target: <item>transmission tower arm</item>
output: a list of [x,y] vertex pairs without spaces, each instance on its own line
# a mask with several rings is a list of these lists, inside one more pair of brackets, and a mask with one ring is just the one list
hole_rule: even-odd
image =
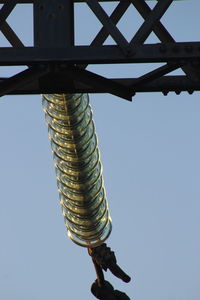
[[[3,5],[0,11],[0,30],[12,47],[0,47],[0,66],[23,66],[29,75],[28,79],[24,80],[23,74],[16,74],[10,78],[4,77],[0,78],[0,95],[11,94],[69,93],[110,93],[129,101],[136,93],[147,92],[162,92],[165,96],[168,92],[172,91],[178,94],[183,91],[190,93],[200,90],[200,41],[194,42],[189,41],[177,42],[161,22],[161,18],[172,4],[172,0],[158,1],[152,9],[145,0],[125,0],[121,1],[107,0],[98,1],[94,0],[71,0],[67,1],[63,0],[58,1],[48,0],[14,0],[10,1],[0,1]],[[75,45],[75,22],[76,16],[74,6],[84,2],[91,12],[103,26],[89,44],[82,45]],[[161,63],[165,64],[160,68],[155,68],[152,72],[143,74],[139,77],[112,78],[106,74],[102,75],[86,70],[87,66],[103,64],[108,65],[115,64],[128,64],[133,65],[143,63],[148,64]],[[30,45],[26,46],[24,41],[17,34],[14,29],[8,24],[7,19],[18,3],[32,5],[34,18],[32,26],[34,34],[34,39]],[[130,5],[145,19],[137,31],[132,33],[132,38],[129,43],[124,35],[118,28],[118,23],[125,15]],[[117,4],[109,17],[105,10],[99,2],[113,2]],[[155,33],[159,40],[156,44],[145,43],[151,33]],[[172,70],[176,70],[182,68],[185,75],[172,77],[168,75]],[[115,41],[114,45],[103,44],[109,36]],[[30,75],[32,68],[48,70],[45,72],[34,72],[34,76]],[[87,31],[85,34],[87,39]]]

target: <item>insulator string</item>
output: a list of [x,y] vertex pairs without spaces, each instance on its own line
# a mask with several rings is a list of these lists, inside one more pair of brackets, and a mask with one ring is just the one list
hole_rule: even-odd
[[54,94],[46,95],[43,95],[43,108],[45,112],[45,118],[48,125],[48,131],[53,154],[59,195],[68,235],[73,241],[79,245],[86,247],[95,247],[101,245],[108,237],[112,229],[111,220],[108,207],[102,174],[102,165],[101,165],[97,139],[95,128],[92,116],[92,111],[89,102],[89,98],[87,94]]

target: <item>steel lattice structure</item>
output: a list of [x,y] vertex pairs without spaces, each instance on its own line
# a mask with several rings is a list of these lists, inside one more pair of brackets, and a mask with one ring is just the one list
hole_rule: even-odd
[[[27,66],[27,69],[9,78],[0,78],[0,95],[11,94],[67,93],[83,93],[87,92],[96,93],[110,93],[129,100],[138,92],[160,92],[167,94],[170,90],[178,93],[185,91],[192,92],[200,89],[200,42],[176,42],[163,25],[160,20],[174,0],[159,0],[152,10],[144,0],[131,0],[115,1],[117,5],[109,17],[98,0],[89,0],[85,1],[77,0],[20,0],[0,1],[2,7],[0,11],[0,30],[13,47],[0,47],[0,66]],[[74,5],[78,2],[85,2],[103,26],[89,45],[80,46],[74,44]],[[137,78],[105,78],[86,69],[88,65],[97,64],[119,64],[128,63],[132,64],[139,63],[164,63],[164,65]],[[33,22],[34,39],[32,47],[26,47],[6,20],[17,4],[32,4],[34,17]],[[145,20],[134,35],[129,43],[118,28],[117,24],[132,4]],[[154,44],[144,44],[147,39],[153,31],[161,42]],[[177,76],[170,76],[166,74],[181,67],[185,75]],[[112,37],[117,45],[103,45],[108,36]],[[103,0],[103,2],[113,2],[113,0]]]

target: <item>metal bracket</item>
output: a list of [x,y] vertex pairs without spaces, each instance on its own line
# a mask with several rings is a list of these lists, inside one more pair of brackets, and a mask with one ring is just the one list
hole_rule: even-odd
[[131,278],[117,265],[117,261],[114,253],[104,242],[103,244],[97,247],[93,248],[88,248],[88,253],[91,257],[94,265],[97,277],[96,281],[92,284],[91,290],[94,296],[99,299],[102,300],[130,300],[130,298],[124,293],[120,291],[114,289],[110,283],[104,279],[103,269],[105,272],[109,269],[113,275],[125,282],[127,283],[130,282]]

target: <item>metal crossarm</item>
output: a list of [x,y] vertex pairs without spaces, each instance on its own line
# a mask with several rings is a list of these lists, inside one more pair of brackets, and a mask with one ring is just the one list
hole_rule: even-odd
[[[172,0],[155,1],[155,5],[152,9],[145,0],[125,0],[121,1],[107,0],[100,1],[96,0],[62,0],[58,2],[54,0],[20,0],[0,1],[2,5],[0,12],[0,30],[12,47],[0,47],[0,66],[19,66],[48,70],[44,73],[39,71],[35,76],[30,76],[31,81],[26,82],[21,76],[16,74],[10,78],[1,77],[1,95],[8,94],[56,93],[61,91],[65,93],[90,92],[99,93],[103,92],[110,93],[129,100],[135,93],[152,91],[165,93],[171,91],[189,91],[200,90],[200,74],[199,70],[200,60],[200,41],[194,42],[187,41],[177,42],[160,21],[172,3]],[[103,26],[90,42],[83,45],[78,45],[75,40],[76,31],[75,24],[76,17],[75,4],[85,3],[91,12]],[[164,66],[154,67],[153,71],[145,73],[136,78],[111,78],[106,75],[97,74],[85,69],[96,64],[128,64],[133,65],[143,63],[149,64],[162,63]],[[31,4],[34,15],[32,26],[34,37],[32,44],[25,46],[23,38],[18,36],[7,20],[17,4]],[[136,10],[142,17],[144,21],[135,32],[133,27],[132,38],[129,42],[117,25],[120,20],[126,17],[126,12],[131,7]],[[179,68],[183,70],[186,76],[176,76],[173,85],[168,73]],[[109,17],[103,5],[104,1],[117,3]],[[154,44],[144,43],[151,33],[155,34],[161,42]],[[110,45],[104,41],[111,36],[115,43]],[[181,85],[184,79],[185,85]]]

